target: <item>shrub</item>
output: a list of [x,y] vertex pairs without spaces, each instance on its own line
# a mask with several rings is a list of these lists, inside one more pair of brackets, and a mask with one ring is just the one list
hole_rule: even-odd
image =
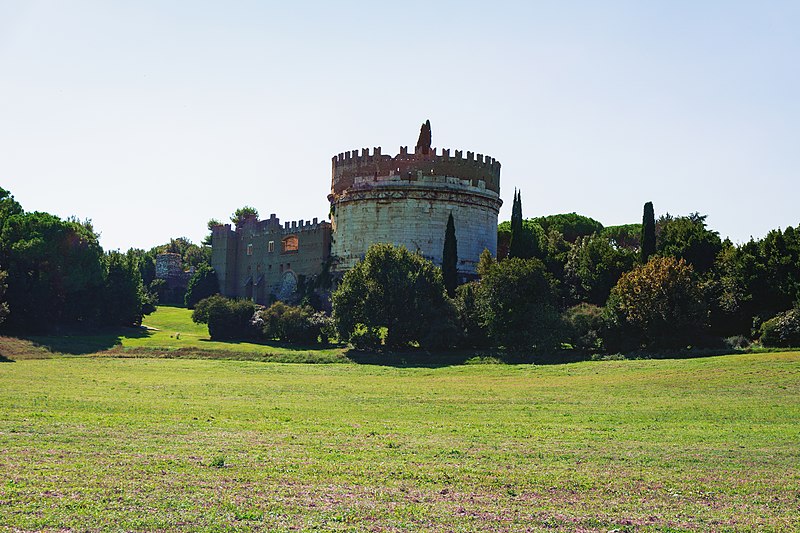
[[349,341],[354,348],[362,350],[372,350],[381,346],[381,337],[379,328],[375,327],[368,327],[362,324],[358,324],[353,332],[350,334]]
[[252,319],[257,306],[249,300],[232,300],[220,295],[214,295],[197,302],[191,318],[195,323],[207,323],[209,334],[213,340],[223,340],[246,339],[256,337],[259,332],[252,326]]
[[800,346],[800,308],[795,308],[778,315],[763,323],[760,329],[760,339],[763,346],[770,347],[795,347]]
[[330,333],[331,319],[323,312],[315,312],[311,306],[291,306],[279,301],[273,304],[268,308],[258,312],[255,318],[256,324],[261,326],[261,330],[266,338],[277,339],[288,342],[303,343],[314,343],[320,340],[327,343]]
[[600,348],[601,344],[601,333],[603,325],[603,310],[598,306],[586,303],[582,303],[568,309],[563,316],[567,333],[566,340],[575,348],[579,350],[596,350]]

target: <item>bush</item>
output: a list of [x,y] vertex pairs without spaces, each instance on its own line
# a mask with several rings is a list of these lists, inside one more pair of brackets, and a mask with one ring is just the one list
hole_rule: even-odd
[[252,319],[257,306],[249,300],[232,300],[220,295],[215,295],[197,302],[192,315],[193,321],[197,323],[206,323],[212,340],[237,340],[255,338],[259,332],[252,326]]
[[603,326],[603,310],[598,306],[586,303],[582,303],[568,309],[563,316],[567,332],[567,340],[575,349],[588,351],[600,349],[601,345],[601,334]]
[[353,332],[350,334],[349,341],[354,348],[362,350],[373,350],[381,346],[381,337],[379,328],[375,327],[368,327],[362,324],[358,324]]
[[322,312],[315,312],[311,306],[291,306],[279,301],[273,304],[268,308],[258,312],[256,319],[257,325],[261,325],[263,334],[267,338],[298,343],[315,343],[321,340],[327,342],[330,331],[330,318]]
[[760,329],[760,339],[763,346],[768,347],[796,347],[800,346],[800,308],[795,308],[778,315],[763,323]]

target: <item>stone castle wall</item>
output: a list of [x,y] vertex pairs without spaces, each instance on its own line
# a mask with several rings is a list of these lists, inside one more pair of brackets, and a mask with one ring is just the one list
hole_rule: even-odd
[[[308,221],[301,220],[282,224],[274,214],[268,219],[259,221],[252,217],[233,229],[230,224],[217,226],[212,229],[212,267],[216,270],[222,293],[229,297],[251,299],[260,304],[268,304],[273,296],[284,300],[289,298],[302,277],[308,279],[321,273],[330,253],[331,226],[328,222]],[[285,249],[285,244],[290,244],[290,249]]]

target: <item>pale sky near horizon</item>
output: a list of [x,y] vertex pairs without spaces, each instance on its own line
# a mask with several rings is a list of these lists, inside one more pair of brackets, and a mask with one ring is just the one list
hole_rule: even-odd
[[25,209],[92,220],[105,249],[149,248],[181,235],[200,242],[210,218],[225,220],[238,206],[253,205],[264,218],[275,212],[282,221],[327,217],[331,157],[346,150],[382,146],[384,155],[415,144],[421,122],[431,119],[434,146],[491,155],[501,162],[502,221],[509,218],[514,187],[522,190],[525,217],[576,211],[610,225],[640,222],[643,202],[654,201],[656,215],[704,212],[711,228],[739,243],[800,221],[800,2],[671,1],[381,2],[14,1],[0,0],[0,187],[10,190]]

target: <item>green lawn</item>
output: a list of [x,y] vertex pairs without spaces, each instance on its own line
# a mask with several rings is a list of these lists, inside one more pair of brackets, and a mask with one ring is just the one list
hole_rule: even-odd
[[300,347],[279,343],[221,342],[210,340],[206,325],[192,322],[191,317],[192,311],[184,308],[160,306],[153,314],[144,317],[143,324],[147,328],[120,328],[92,335],[81,334],[38,337],[30,338],[33,342],[50,348],[53,352],[80,355],[95,354],[116,356],[180,357],[199,358],[227,358],[292,362],[346,362],[344,347]]
[[[727,531],[800,529],[800,352],[785,352],[674,360],[611,361],[553,365],[472,365],[414,368],[348,364],[302,365],[221,360],[67,357],[0,363],[0,527],[8,530],[413,531],[611,531]],[[202,331],[181,330],[181,342],[202,342]],[[159,334],[133,340],[156,342]],[[160,332],[168,338],[177,326]]]

